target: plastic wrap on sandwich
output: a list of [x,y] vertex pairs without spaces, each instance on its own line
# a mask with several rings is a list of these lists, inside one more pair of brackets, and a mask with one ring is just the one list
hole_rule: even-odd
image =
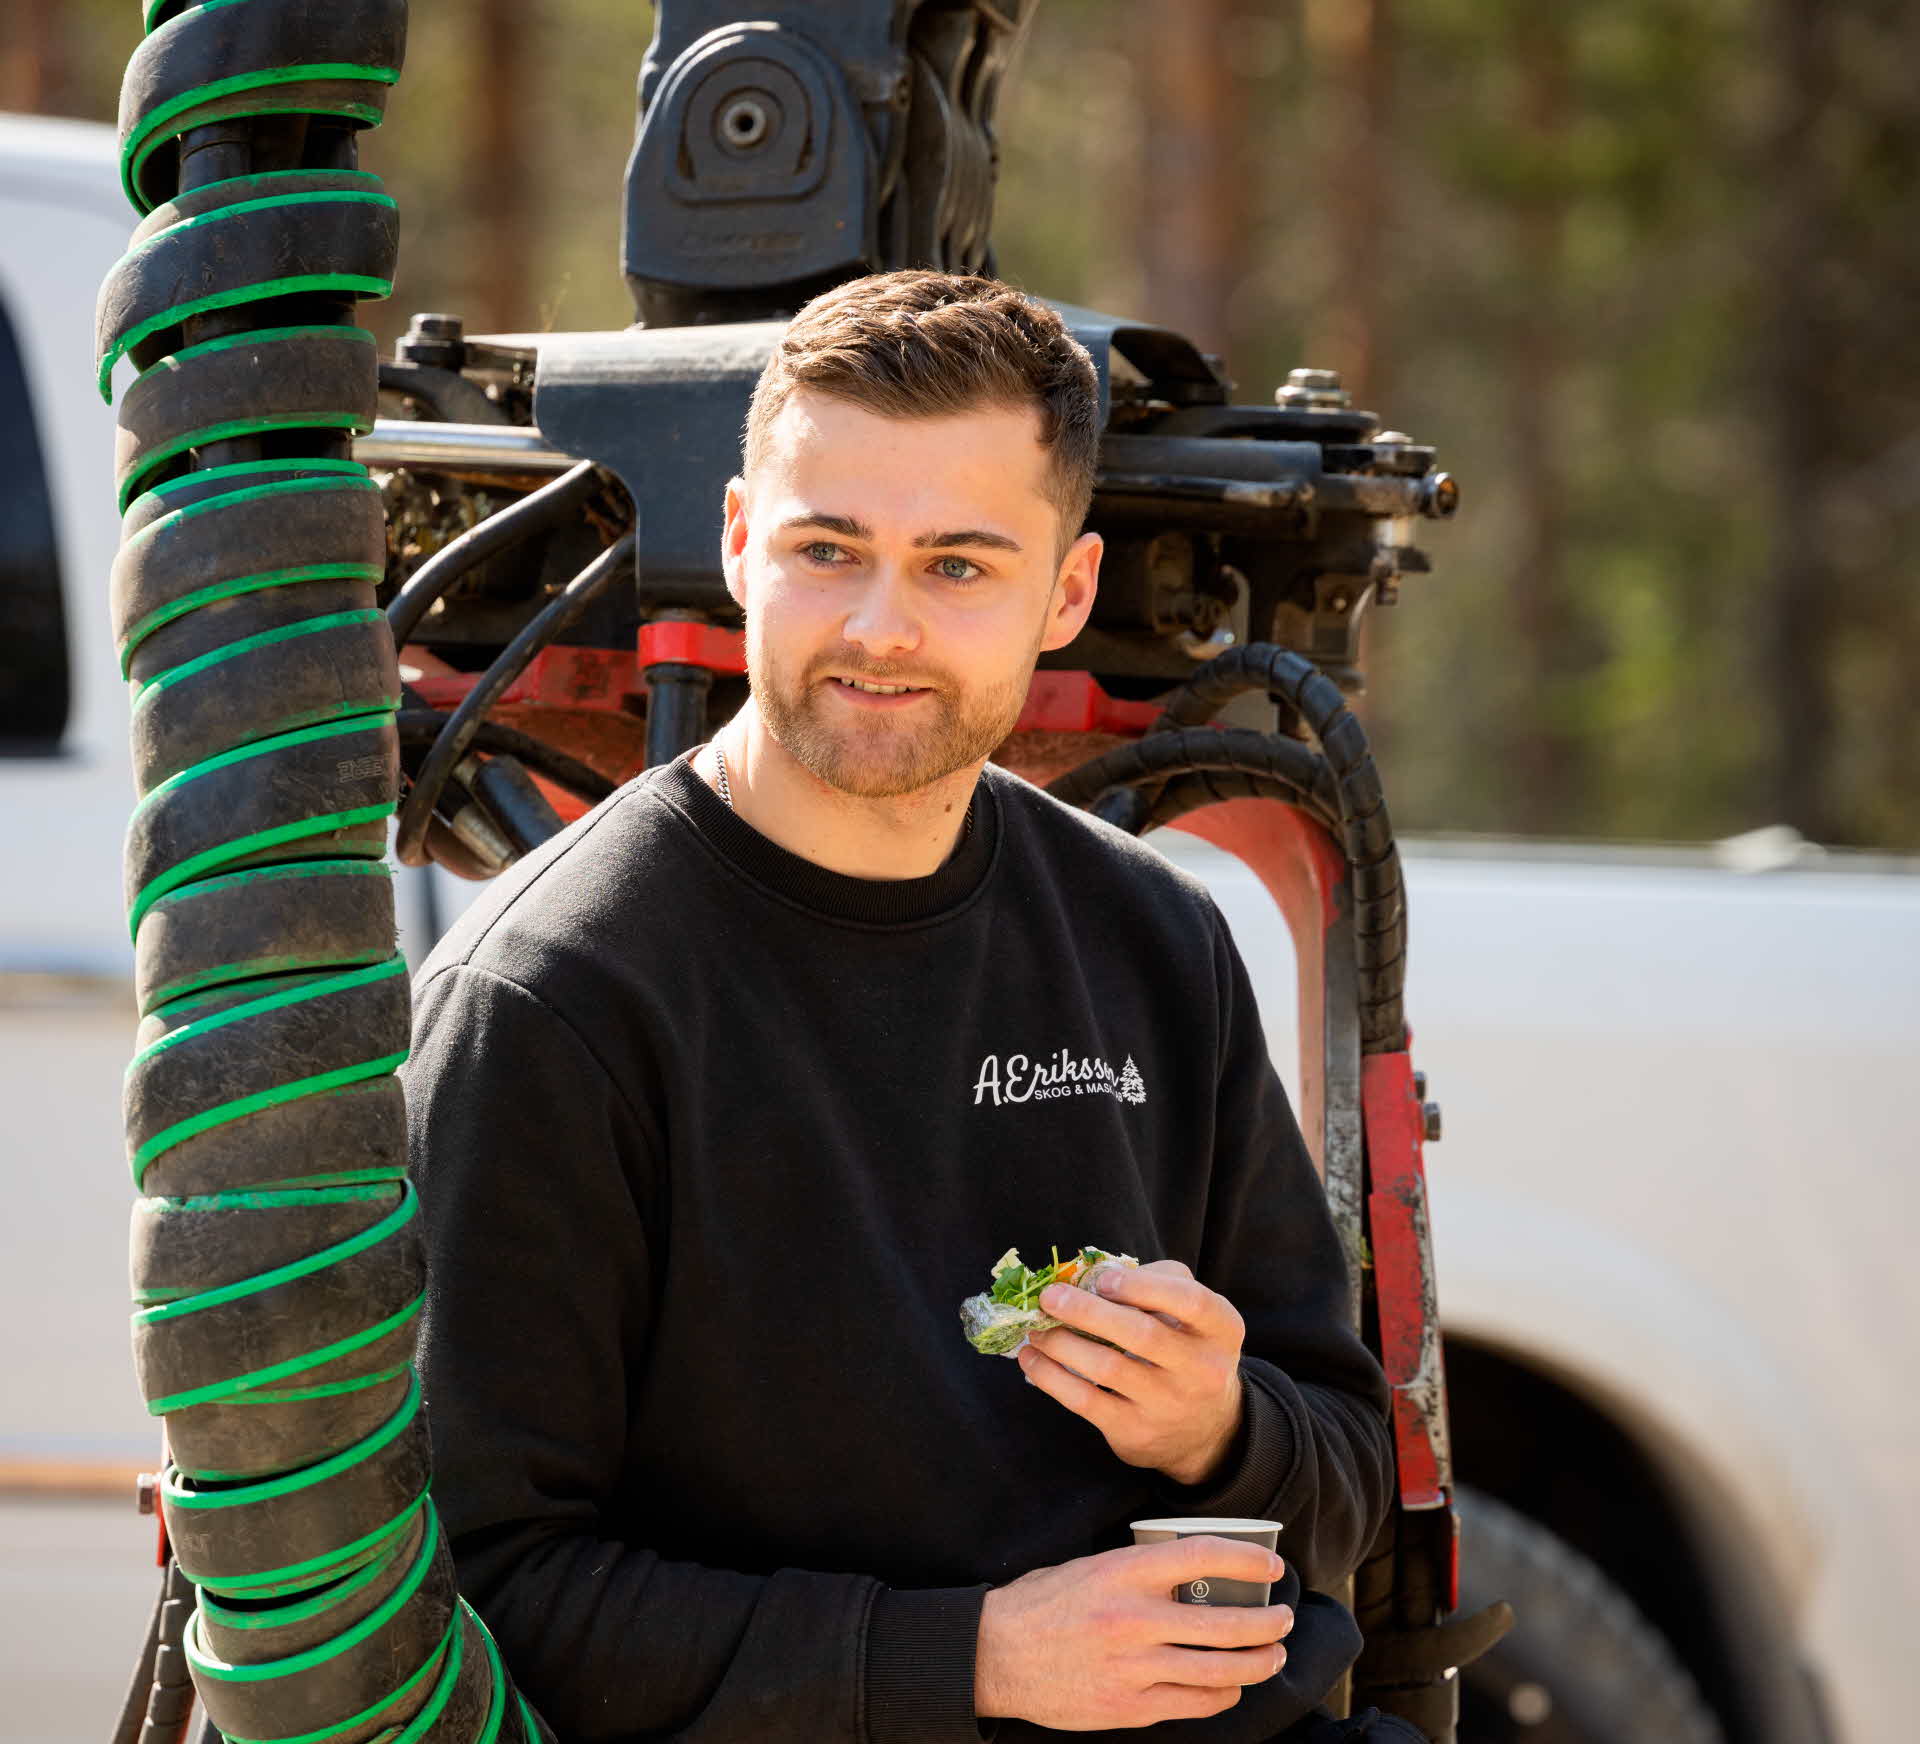
[[960,1308],[961,1324],[971,1346],[982,1354],[1011,1357],[1030,1334],[1064,1324],[1038,1307],[1038,1297],[1049,1284],[1060,1283],[1091,1291],[1102,1272],[1140,1264],[1134,1257],[1085,1246],[1063,1261],[1054,1249],[1052,1263],[1036,1270],[1022,1263],[1017,1249],[1010,1249],[992,1264],[992,1289],[965,1299]]

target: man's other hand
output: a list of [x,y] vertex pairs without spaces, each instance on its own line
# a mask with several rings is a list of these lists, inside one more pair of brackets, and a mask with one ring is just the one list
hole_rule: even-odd
[[1036,1570],[986,1594],[979,1629],[974,1709],[981,1718],[1017,1718],[1069,1732],[1134,1727],[1217,1714],[1238,1703],[1243,1685],[1263,1682],[1281,1669],[1294,1616],[1289,1606],[1239,1607],[1180,1604],[1171,1595],[1178,1586],[1201,1577],[1270,1582],[1285,1571],[1282,1559],[1255,1543],[1204,1536],[1124,1548]]
[[[1098,1276],[1096,1293],[1068,1285],[1052,1285],[1039,1296],[1039,1307],[1065,1324],[1029,1337],[1016,1357],[1034,1385],[1098,1427],[1117,1457],[1132,1466],[1157,1469],[1180,1484],[1201,1484],[1215,1473],[1239,1426],[1242,1404],[1239,1364],[1245,1322],[1225,1297],[1201,1285],[1180,1260],[1161,1260],[1135,1268],[1111,1268]],[[1120,1348],[1111,1350],[1083,1331]]]

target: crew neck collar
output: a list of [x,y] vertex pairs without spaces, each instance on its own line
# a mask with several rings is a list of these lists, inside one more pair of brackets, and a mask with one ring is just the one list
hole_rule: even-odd
[[974,826],[947,861],[927,876],[905,879],[867,879],[834,871],[780,846],[741,818],[693,769],[691,749],[660,770],[655,787],[722,856],[753,881],[776,894],[830,919],[869,925],[900,925],[927,921],[966,903],[979,889],[996,857],[1001,831],[1000,807],[989,765],[974,789]]

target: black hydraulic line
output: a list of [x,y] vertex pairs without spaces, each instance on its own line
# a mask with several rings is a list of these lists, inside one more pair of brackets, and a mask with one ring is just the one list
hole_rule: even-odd
[[470,424],[509,424],[506,413],[484,390],[455,370],[421,364],[381,361],[377,380],[382,389],[400,393],[425,406],[434,421]]
[[[1210,661],[1174,692],[1145,738],[1117,748],[1050,782],[1048,791],[1136,834],[1167,820],[1169,803],[1183,809],[1214,801],[1188,785],[1169,797],[1166,785],[1197,772],[1229,771],[1254,780],[1277,779],[1282,790],[1317,802],[1303,806],[1341,840],[1351,869],[1362,1047],[1368,1054],[1404,1047],[1405,900],[1399,860],[1380,782],[1362,729],[1335,684],[1302,655],[1276,645],[1255,643],[1228,652]],[[1286,735],[1204,725],[1231,697],[1257,689],[1290,706],[1318,743],[1319,754]]]
[[131,1677],[120,1715],[110,1744],[139,1744],[151,1693],[165,1605],[167,1601],[171,1560],[162,1570],[142,1649]]
[[1169,779],[1154,798],[1141,832],[1166,827],[1188,812],[1237,798],[1273,798],[1306,812],[1330,830],[1337,829],[1337,817],[1329,817],[1316,796],[1279,777],[1269,777],[1235,770],[1231,771],[1196,771]]
[[404,646],[425,614],[455,581],[482,563],[542,531],[569,521],[599,485],[598,468],[591,462],[582,462],[556,479],[468,529],[422,564],[388,603],[387,616],[395,646]]
[[489,758],[475,773],[471,791],[505,830],[518,853],[527,853],[560,832],[564,822],[518,759],[506,754]]
[[519,854],[513,836],[490,811],[476,802],[468,777],[479,773],[480,759],[470,756],[445,784],[426,838],[434,861],[466,879],[488,879],[505,870]]
[[[1156,791],[1135,834],[1167,826],[1190,811],[1237,798],[1268,798],[1294,806],[1316,819],[1333,835],[1339,832],[1339,818],[1325,808],[1316,794],[1304,791],[1282,776],[1264,776],[1245,771],[1204,770],[1175,776]],[[1384,1007],[1398,997],[1404,952],[1386,953],[1387,968],[1358,968],[1359,1001],[1363,1018],[1369,1007]],[[1109,790],[1109,797],[1118,791],[1131,799],[1139,796],[1140,790]]]
[[630,531],[608,547],[522,628],[461,701],[428,754],[399,810],[394,833],[394,853],[406,864],[422,865],[428,860],[424,843],[428,824],[446,779],[471,748],[487,710],[531,661],[536,653],[572,625],[615,578],[630,572],[637,540]]
[[1404,985],[1407,942],[1406,908],[1399,860],[1380,778],[1360,722],[1347,707],[1339,687],[1304,655],[1271,643],[1249,643],[1210,660],[1173,694],[1155,725],[1156,732],[1209,719],[1230,697],[1260,690],[1290,708],[1312,736],[1333,774],[1338,801],[1339,835],[1352,868],[1356,962],[1362,985],[1360,1016],[1364,1053],[1393,1051],[1405,1046]]
[[[1271,798],[1300,809],[1336,836],[1341,829],[1331,773],[1322,759],[1290,738],[1243,729],[1192,729],[1158,733],[1106,754],[1058,778],[1047,790],[1136,835],[1167,826],[1188,812],[1235,798]],[[1362,1005],[1394,997],[1394,986],[1376,970],[1361,971]],[[1356,868],[1357,881],[1370,878],[1371,868]]]
[[1187,771],[1212,771],[1271,776],[1293,788],[1322,819],[1338,818],[1332,771],[1309,748],[1288,738],[1251,729],[1198,727],[1154,732],[1139,740],[1126,742],[1049,782],[1047,791],[1065,803],[1082,807],[1113,787],[1151,787]]
[[165,1573],[155,1635],[152,1677],[138,1735],[138,1744],[179,1744],[190,1721],[195,1690],[183,1652],[185,1633],[195,1605],[193,1589],[176,1560],[169,1560]]
[[1143,792],[1131,787],[1121,786],[1106,789],[1099,798],[1084,806],[1088,812],[1115,827],[1136,835],[1144,833],[1149,802]]
[[[1206,662],[1169,696],[1152,730],[1203,724],[1212,719],[1223,704],[1240,694],[1258,690],[1283,699],[1299,710],[1322,743],[1348,711],[1338,687],[1304,656],[1276,644],[1255,642],[1236,647]],[[1360,752],[1364,754],[1364,735],[1360,736]]]
[[[492,720],[483,720],[469,747],[480,752],[508,754],[593,806],[616,792],[617,784],[588,764],[561,749],[509,725]],[[451,718],[450,712],[424,708],[403,708],[396,717],[402,748],[429,744],[437,738]]]
[[685,750],[707,739],[706,719],[713,675],[709,669],[680,662],[662,661],[646,668],[645,677],[648,685],[645,754],[648,767],[671,762]]

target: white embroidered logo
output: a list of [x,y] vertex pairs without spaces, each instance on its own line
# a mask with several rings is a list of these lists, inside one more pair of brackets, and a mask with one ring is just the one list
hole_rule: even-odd
[[1001,1057],[992,1053],[982,1059],[974,1088],[974,1106],[990,1096],[993,1106],[1090,1094],[1107,1094],[1132,1105],[1146,1102],[1146,1083],[1130,1054],[1118,1073],[1103,1057],[1074,1057],[1065,1046],[1044,1060],[1035,1060],[1021,1052],[1006,1057],[1003,1073]]

